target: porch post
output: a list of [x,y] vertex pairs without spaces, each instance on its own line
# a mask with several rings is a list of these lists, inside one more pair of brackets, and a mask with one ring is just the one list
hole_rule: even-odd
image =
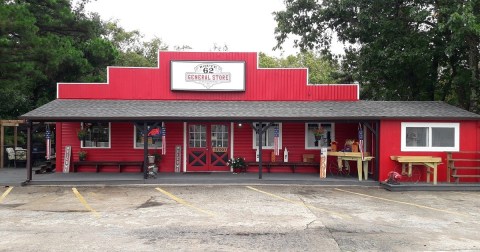
[[259,122],[259,130],[256,132],[258,132],[259,140],[259,144],[258,148],[259,152],[259,179],[262,179],[262,147],[263,143],[262,139],[263,131],[262,122]]
[[27,150],[26,163],[27,177],[27,181],[25,182],[28,182],[32,180],[32,161],[31,157],[32,137],[32,123],[33,122],[29,121],[27,123]]
[[255,123],[251,123],[252,128],[254,129],[259,136],[259,144],[258,148],[259,152],[259,179],[262,179],[262,152],[263,142],[262,137],[264,132],[273,124],[272,122],[268,123],[265,127],[262,126],[262,122],[259,122],[259,127],[255,127]]
[[1,121],[0,122],[0,141],[1,139],[0,146],[0,168],[4,168],[4,151],[5,153],[4,146],[4,127]]
[[148,129],[147,122],[144,122],[142,132],[143,132],[144,140],[144,172],[144,179],[147,179],[148,177],[147,170],[148,172]]
[[379,121],[376,121],[375,124],[376,128],[375,135],[375,159],[374,157],[375,162],[375,166],[374,179],[378,180],[379,178],[379,147],[380,143],[379,136],[380,131],[379,124],[380,126]]

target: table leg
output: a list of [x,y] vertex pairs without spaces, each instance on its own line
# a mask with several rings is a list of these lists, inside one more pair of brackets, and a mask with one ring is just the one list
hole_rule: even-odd
[[431,168],[430,167],[425,165],[426,169],[426,175],[427,177],[426,180],[428,184],[430,181],[430,177],[431,171],[430,170]]
[[357,159],[357,169],[359,181],[362,181],[362,163],[361,159]]
[[369,172],[368,165],[368,161],[364,160],[366,161],[363,161],[363,165],[364,179],[367,180],[368,180],[368,170]]
[[437,183],[437,164],[435,163],[432,165],[434,166],[433,170],[434,168],[433,183],[435,186]]

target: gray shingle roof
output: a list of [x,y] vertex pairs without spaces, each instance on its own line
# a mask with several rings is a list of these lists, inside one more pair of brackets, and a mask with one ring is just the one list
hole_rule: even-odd
[[258,101],[168,101],[146,100],[84,100],[58,99],[23,115],[19,118],[34,121],[70,121],[93,120],[123,121],[164,120],[179,120],[183,121],[204,120],[251,121],[297,121],[320,120],[367,120],[390,119],[469,120],[480,120],[480,115],[452,106],[443,102],[429,101],[323,101],[316,102],[300,101],[280,101],[276,102]]

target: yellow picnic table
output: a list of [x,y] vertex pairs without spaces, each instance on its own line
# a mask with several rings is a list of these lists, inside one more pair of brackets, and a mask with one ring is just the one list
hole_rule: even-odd
[[[426,167],[427,183],[431,182],[430,181],[430,174],[433,173],[433,184],[436,185],[437,183],[437,165],[442,162],[441,157],[427,156],[391,156],[391,160],[397,161],[402,164],[402,175],[408,174],[410,177],[412,173],[412,165],[422,165]],[[405,170],[408,166],[408,172]],[[432,168],[433,172],[430,170]]]
[[328,157],[329,156],[333,156],[337,157],[338,164],[340,169],[343,161],[356,161],[357,163],[357,167],[358,177],[359,181],[362,181],[362,169],[363,171],[365,180],[368,180],[368,161],[371,161],[374,157],[368,155],[370,154],[366,152],[365,151],[363,161],[362,159],[361,152],[327,152]]

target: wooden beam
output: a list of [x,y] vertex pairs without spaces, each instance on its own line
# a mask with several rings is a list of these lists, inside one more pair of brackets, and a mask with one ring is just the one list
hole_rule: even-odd
[[0,168],[4,168],[4,137],[4,127],[2,124],[0,127],[0,141],[1,139],[0,146]]

